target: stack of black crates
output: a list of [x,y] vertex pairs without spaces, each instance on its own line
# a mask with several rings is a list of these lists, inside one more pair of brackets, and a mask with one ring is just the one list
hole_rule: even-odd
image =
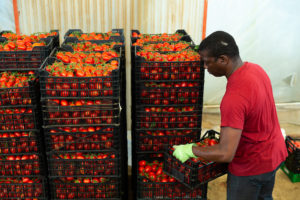
[[[203,100],[204,70],[200,63],[200,57],[195,59],[195,51],[190,57],[186,56],[187,51],[190,52],[194,50],[195,46],[189,35],[183,30],[178,30],[173,34],[142,34],[137,30],[131,30],[131,57],[132,69],[131,73],[132,97],[132,164],[133,194],[134,198],[139,200],[150,199],[206,199],[207,193],[207,183],[193,190],[188,188],[173,178],[167,175],[162,172],[163,164],[163,150],[170,145],[183,144],[196,141],[200,138],[201,130]],[[183,54],[180,56],[174,59],[177,54]]]
[[[125,53],[124,34],[122,29],[114,29],[109,33],[84,33],[80,30],[71,29],[64,35],[64,40],[60,48],[56,48],[42,65],[40,69],[41,93],[41,99],[47,158],[51,199],[127,199],[127,147],[125,103]],[[117,68],[108,72],[104,70],[98,75],[88,75],[89,71],[86,66],[96,66],[95,62],[105,58],[101,47],[112,47],[118,56],[107,61],[108,64],[117,63]],[[58,64],[68,72],[70,68],[65,66],[72,66],[76,73],[71,76],[64,76],[57,70],[58,74],[54,74],[46,68],[54,64]],[[80,55],[81,61],[75,59],[66,60],[65,55],[71,58]],[[82,72],[77,67],[81,65],[85,66],[86,71]],[[92,56],[91,62],[85,59],[86,55]]]
[[[48,195],[47,172],[47,167],[44,151],[43,135],[41,129],[40,95],[39,90],[38,70],[41,64],[59,42],[59,34],[57,30],[52,30],[48,36],[43,33],[27,36],[18,36],[8,31],[4,31],[0,33],[0,73],[1,77],[0,100],[0,199],[47,199]],[[33,37],[37,40],[33,44]],[[44,42],[44,45],[39,45]]]

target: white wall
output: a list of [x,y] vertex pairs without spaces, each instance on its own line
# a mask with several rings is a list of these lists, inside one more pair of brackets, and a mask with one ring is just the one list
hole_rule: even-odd
[[[233,35],[240,49],[240,53],[243,60],[253,62],[261,65],[269,75],[273,85],[274,96],[276,102],[300,102],[300,17],[299,13],[300,7],[300,0],[247,0],[210,0],[208,4],[207,31],[207,35],[217,30],[223,30]],[[225,90],[226,83],[226,79],[216,78],[207,73],[206,76],[204,99],[205,104],[219,104]]]

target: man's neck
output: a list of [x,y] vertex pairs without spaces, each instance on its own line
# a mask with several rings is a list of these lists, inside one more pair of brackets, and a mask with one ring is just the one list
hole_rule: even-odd
[[227,79],[239,68],[244,64],[242,60],[240,59],[242,58],[237,58],[239,59],[232,60],[232,62],[231,66],[232,66],[226,75],[225,75]]

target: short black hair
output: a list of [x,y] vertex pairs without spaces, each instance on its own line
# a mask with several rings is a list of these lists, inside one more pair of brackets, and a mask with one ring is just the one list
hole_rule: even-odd
[[201,42],[199,47],[199,51],[207,50],[210,57],[218,57],[222,55],[226,55],[231,58],[235,58],[235,57],[239,56],[239,50],[237,45],[233,37],[229,34],[223,31],[216,31],[208,36]]

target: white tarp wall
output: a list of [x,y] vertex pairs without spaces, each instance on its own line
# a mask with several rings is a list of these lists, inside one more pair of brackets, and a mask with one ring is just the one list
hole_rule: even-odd
[[[273,90],[276,103],[283,102],[300,102],[300,17],[299,13],[300,7],[300,0],[209,0],[208,4],[207,25],[206,36],[217,30],[222,30],[228,32],[235,38],[240,50],[240,54],[243,60],[260,64],[266,71],[270,77],[273,85]],[[226,85],[226,78],[216,78],[206,72],[205,82],[204,99],[204,104],[219,104],[224,93]]]
[[11,0],[0,0],[0,31],[5,30],[14,30],[15,32],[15,23],[14,18],[13,5],[13,1]]

